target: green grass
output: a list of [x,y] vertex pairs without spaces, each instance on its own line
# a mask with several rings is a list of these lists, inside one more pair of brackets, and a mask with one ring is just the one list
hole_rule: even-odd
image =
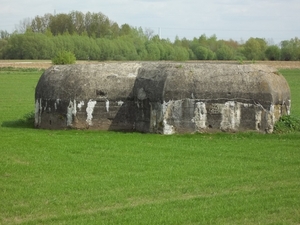
[[[148,134],[69,130],[52,131],[32,129],[22,118],[34,109],[34,89],[40,75],[41,71],[0,71],[0,224],[300,224],[300,133],[263,135],[254,133],[177,135],[167,136]],[[300,103],[297,99],[300,92],[299,83],[300,75],[299,70],[281,71],[286,77],[291,86],[293,103],[292,113],[300,116]]]
[[300,117],[300,69],[283,69],[279,71],[284,75],[288,82],[291,90],[292,99],[291,97],[292,102],[292,106],[291,113]]

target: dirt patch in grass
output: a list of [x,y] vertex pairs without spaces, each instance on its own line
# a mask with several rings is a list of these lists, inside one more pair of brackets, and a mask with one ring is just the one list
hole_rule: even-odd
[[0,67],[4,67],[21,68],[31,68],[46,69],[53,65],[52,64],[51,61],[44,61],[34,60],[30,61],[24,60],[25,61],[19,60],[0,60]]
[[[0,67],[4,67],[23,68],[33,68],[46,69],[52,66],[52,62],[49,60],[0,60]],[[278,69],[292,69],[299,68],[300,70],[300,61],[256,61],[253,63],[258,64],[263,64],[274,67]],[[235,61],[200,61],[198,62],[218,63],[239,64],[239,62]],[[76,64],[86,64],[97,63],[101,63],[103,62],[93,61],[77,61]],[[251,64],[254,62],[250,61],[244,61],[243,64]],[[191,62],[196,62],[194,61],[188,61]]]

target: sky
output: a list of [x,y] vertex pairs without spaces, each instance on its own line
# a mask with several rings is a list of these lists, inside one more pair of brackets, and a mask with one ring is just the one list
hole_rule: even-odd
[[250,37],[264,38],[271,44],[278,44],[284,40],[289,40],[296,37],[300,38],[300,0],[79,0],[0,0],[0,29],[12,33],[24,19],[32,19],[36,16],[42,16],[47,13],[68,13],[75,11],[96,13],[101,12],[111,20],[121,25],[126,23],[133,27],[153,30],[154,34],[158,34],[161,38],[174,40],[177,35],[180,39],[185,38],[190,40],[195,37],[199,38],[203,33],[208,37],[216,35],[218,39],[228,40],[232,39],[236,41],[243,42],[247,41]]

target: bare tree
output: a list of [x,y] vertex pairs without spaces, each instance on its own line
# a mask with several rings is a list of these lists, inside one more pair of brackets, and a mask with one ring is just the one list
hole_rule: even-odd
[[19,33],[25,33],[27,29],[31,28],[31,26],[32,20],[30,18],[26,18],[19,22],[19,25],[16,25],[16,31]]
[[0,32],[0,39],[5,39],[10,37],[10,34],[5,30],[6,31],[2,30]]
[[145,29],[144,33],[147,39],[150,40],[154,35],[154,30],[153,30],[150,28],[145,28]]

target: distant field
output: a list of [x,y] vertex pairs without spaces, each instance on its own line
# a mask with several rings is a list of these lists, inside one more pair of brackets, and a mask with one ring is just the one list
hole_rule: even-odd
[[[40,70],[6,71],[0,69],[0,224],[217,224],[300,224],[300,133],[262,135],[256,133],[175,135],[167,136],[148,134],[90,131],[84,130],[35,130],[23,120],[23,116],[34,110],[34,92],[36,84],[41,74]],[[300,69],[280,70],[289,82],[292,93],[292,114],[300,117]]]
[[[28,68],[40,68],[44,69],[48,68],[52,65],[50,60],[0,60],[0,67],[7,67]],[[257,61],[254,63],[258,64],[265,64],[280,69],[291,69],[300,68],[300,61]],[[198,61],[200,62],[204,62],[223,63],[239,63],[236,61]],[[93,63],[100,63],[97,61],[77,61],[76,63],[80,64]],[[252,61],[245,61],[244,64],[249,64],[253,63]]]

